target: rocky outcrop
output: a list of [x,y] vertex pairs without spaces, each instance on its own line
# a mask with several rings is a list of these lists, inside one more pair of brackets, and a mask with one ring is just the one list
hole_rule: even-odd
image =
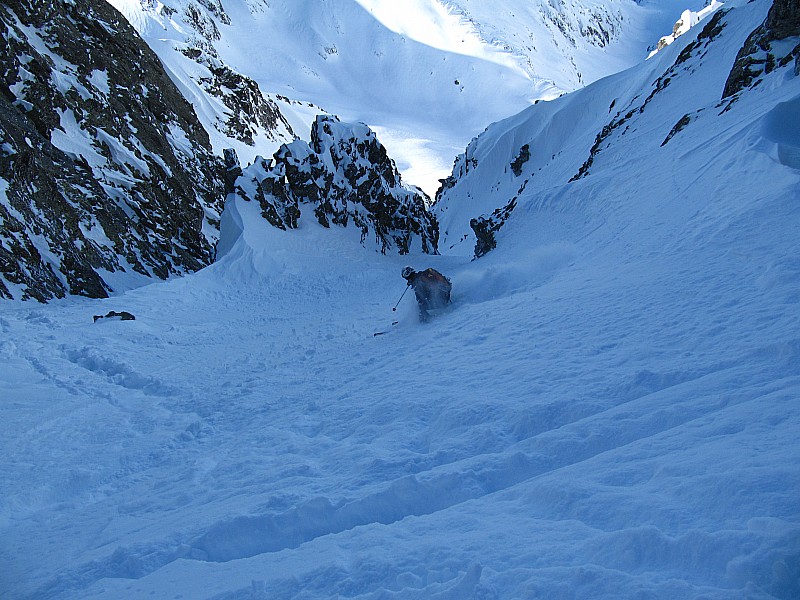
[[435,203],[438,203],[448,191],[454,188],[460,180],[477,167],[478,163],[474,156],[476,149],[476,137],[470,143],[464,153],[455,158],[451,175],[446,178],[439,180],[440,186],[435,195]]
[[428,198],[418,189],[402,184],[400,174],[373,132],[364,124],[346,124],[331,116],[318,116],[312,126],[310,143],[298,140],[280,147],[270,162],[261,159],[246,169],[237,182],[238,193],[243,197],[260,203],[263,215],[273,226],[283,229],[297,228],[302,211],[312,210],[317,221],[325,227],[336,225],[360,228],[362,244],[368,245],[373,243],[383,254],[390,250],[405,254],[413,250],[437,254],[439,232],[436,218],[427,210]]
[[220,61],[201,55],[197,60],[209,69],[211,77],[201,77],[199,81],[209,95],[219,97],[227,109],[225,117],[218,122],[217,129],[227,137],[238,140],[250,146],[255,145],[255,138],[261,131],[266,132],[269,138],[274,140],[295,137],[290,125],[275,102],[263,94],[255,81],[234,71]]
[[516,206],[517,199],[515,196],[507,205],[492,212],[492,214],[487,216],[481,216],[470,220],[470,225],[476,237],[476,242],[474,250],[474,259],[480,258],[495,248],[497,244],[495,235],[505,224]]
[[520,148],[520,152],[511,164],[512,171],[517,178],[522,174],[522,169],[525,163],[527,163],[530,159],[530,148],[529,144],[525,144]]
[[773,4],[766,19],[765,26],[769,32],[767,41],[780,40],[791,37],[800,36],[800,4],[795,0],[774,0]]
[[121,15],[104,0],[9,0],[0,7],[0,164],[0,296],[43,301],[69,294],[103,297],[115,286],[111,283],[133,273],[162,278],[198,269],[212,262],[222,198],[222,163],[211,154],[208,137],[190,106],[166,74],[160,61]]
[[800,37],[800,4],[795,0],[774,0],[765,21],[751,33],[740,50],[724,87],[723,99],[730,97],[742,90],[758,83],[763,75],[768,74],[776,68],[786,66],[794,60],[797,72],[797,62],[800,58],[800,42],[793,45],[773,44],[777,41]]

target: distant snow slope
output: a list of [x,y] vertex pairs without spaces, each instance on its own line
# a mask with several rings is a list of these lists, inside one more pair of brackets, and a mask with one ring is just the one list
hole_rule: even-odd
[[[476,145],[477,168],[449,192],[451,237],[460,233],[461,214],[489,209],[530,177],[492,252],[473,262],[459,244],[449,256],[383,256],[363,250],[356,229],[324,229],[309,215],[291,232],[268,227],[256,202],[237,202],[239,225],[222,260],[201,272],[103,300],[71,298],[44,306],[0,303],[0,594],[28,600],[261,599],[491,599],[530,598],[784,600],[800,598],[800,439],[800,271],[796,257],[800,179],[795,158],[800,79],[793,64],[775,69],[731,104],[718,99],[737,50],[767,12],[768,1],[742,2],[705,33],[688,33],[644,65],[496,125]],[[399,273],[404,265],[437,268],[453,279],[453,309],[426,325],[417,322],[411,293],[392,311],[406,286]],[[584,177],[567,183],[582,168],[603,125],[636,112],[604,136]],[[519,177],[502,171],[524,143],[532,143]],[[111,310],[129,310],[136,321],[91,320]],[[660,146],[687,109],[690,122]],[[655,86],[684,51],[687,58]]]
[[[216,148],[231,145],[247,163],[257,155],[268,156],[293,134],[307,132],[315,113],[325,110],[349,121],[364,121],[383,139],[407,181],[421,186],[432,197],[460,149],[490,123],[515,113],[536,99],[553,97],[643,60],[651,46],[670,28],[685,7],[700,9],[702,0],[636,3],[631,0],[582,0],[485,2],[417,0],[400,3],[381,0],[236,0],[172,0],[164,4],[137,0],[108,0],[128,17],[171,70],[209,128]],[[233,114],[240,122],[253,119],[220,103],[200,80],[215,79],[209,68],[220,64],[255,81],[263,94],[282,112],[290,128],[278,122],[275,129],[255,123],[252,144],[235,141],[219,126]]]
[[551,81],[554,94],[538,96],[548,100],[564,91],[571,91],[639,62],[645,55],[644,49],[655,42],[660,35],[659,30],[671,27],[682,10],[692,7],[696,9],[703,5],[703,0],[667,0],[636,2],[629,0],[561,0],[530,2],[515,0],[498,0],[491,2],[480,0],[441,0],[443,4],[474,27],[483,40],[514,55],[532,79]]
[[355,0],[387,28],[420,43],[446,52],[465,55],[497,63],[515,70],[520,68],[516,58],[499,46],[488,44],[481,36],[474,23],[464,18],[449,5],[438,0],[411,0],[401,3],[384,0]]

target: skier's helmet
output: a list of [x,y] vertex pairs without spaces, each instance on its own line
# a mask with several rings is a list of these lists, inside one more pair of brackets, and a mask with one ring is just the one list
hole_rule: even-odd
[[407,279],[412,276],[415,272],[410,266],[405,266],[402,271],[401,274],[403,278]]

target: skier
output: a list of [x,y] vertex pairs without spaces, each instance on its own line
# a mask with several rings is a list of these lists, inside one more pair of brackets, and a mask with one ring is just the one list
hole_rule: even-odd
[[451,283],[449,279],[437,271],[431,268],[418,272],[410,267],[405,267],[402,271],[402,277],[406,280],[408,285],[413,287],[419,305],[420,315],[420,320],[424,322],[430,318],[429,311],[442,308],[450,302]]

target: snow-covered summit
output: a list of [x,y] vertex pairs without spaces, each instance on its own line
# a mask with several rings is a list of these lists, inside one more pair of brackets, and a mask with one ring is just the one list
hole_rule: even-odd
[[712,0],[709,4],[700,11],[694,11],[687,9],[682,12],[680,17],[676,22],[671,33],[660,38],[656,48],[648,55],[649,59],[659,51],[673,42],[680,36],[684,34],[697,25],[704,19],[724,5],[717,0]]

